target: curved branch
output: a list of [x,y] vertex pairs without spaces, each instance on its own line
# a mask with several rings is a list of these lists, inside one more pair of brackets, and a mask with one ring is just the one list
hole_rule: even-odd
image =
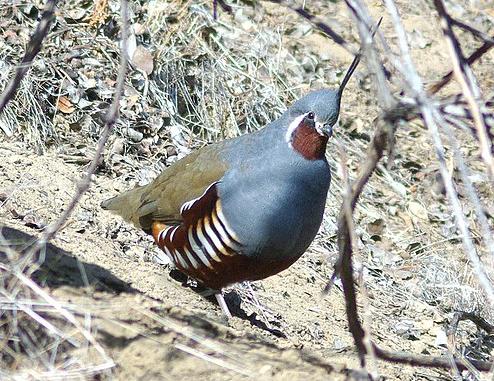
[[112,129],[118,118],[118,112],[121,98],[123,91],[128,61],[127,56],[128,18],[128,11],[127,0],[121,0],[121,15],[122,19],[121,48],[120,67],[112,103],[109,108],[105,118],[106,120],[93,158],[86,173],[77,185],[76,193],[73,197],[61,216],[47,227],[41,236],[32,247],[30,252],[34,253],[42,248],[49,240],[53,238],[70,216],[80,200],[82,196],[89,188],[91,183],[91,179],[100,161],[106,143]]

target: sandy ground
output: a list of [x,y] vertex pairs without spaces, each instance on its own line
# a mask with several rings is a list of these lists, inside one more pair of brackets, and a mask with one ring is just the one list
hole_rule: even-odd
[[[278,275],[253,285],[258,301],[264,307],[252,314],[253,302],[248,300],[239,301],[241,292],[231,291],[226,297],[236,315],[227,325],[218,306],[171,277],[169,267],[149,261],[157,252],[149,238],[98,207],[100,201],[126,184],[102,175],[95,176],[95,184],[83,198],[73,217],[47,249],[47,259],[35,277],[58,300],[77,305],[78,314],[91,313],[91,330],[118,366],[110,373],[117,379],[181,379],[192,376],[207,380],[229,380],[243,376],[274,380],[332,379],[336,380],[352,378],[358,368],[351,337],[347,331],[342,292],[337,288],[327,297],[321,298],[320,293],[332,271],[331,263],[322,255],[311,249],[292,267]],[[20,247],[32,241],[38,234],[37,230],[26,226],[26,214],[39,225],[50,221],[61,211],[72,195],[78,167],[64,162],[53,151],[41,156],[34,156],[21,144],[0,144],[0,151],[3,158],[0,164],[0,189],[9,195],[2,209],[2,234],[10,243]],[[441,379],[441,374],[431,370],[404,369],[381,363],[380,370],[391,379],[421,379],[418,375],[422,373]],[[395,334],[377,330],[376,338],[397,348],[410,348],[410,344]],[[83,265],[83,274],[78,263]]]
[[[321,296],[336,256],[335,221],[341,199],[341,181],[336,147],[332,142],[327,153],[335,172],[324,223],[312,247],[289,269],[266,280],[232,288],[225,296],[235,316],[227,324],[214,300],[204,298],[167,265],[155,262],[160,254],[149,237],[99,207],[101,201],[150,178],[184,151],[166,125],[155,132],[152,122],[155,110],[162,111],[155,77],[149,76],[150,100],[130,86],[142,79],[138,70],[131,68],[122,110],[123,125],[144,124],[139,143],[120,124],[110,140],[104,162],[71,218],[46,250],[44,263],[33,275],[33,279],[70,310],[91,333],[116,366],[94,378],[125,380],[167,380],[193,378],[203,380],[255,379],[260,380],[361,380],[358,363],[347,326],[343,294],[337,283],[328,296]],[[357,267],[363,269],[366,297],[359,293],[361,308],[376,342],[386,348],[425,354],[444,354],[444,331],[453,311],[469,306],[489,316],[471,277],[471,267],[463,255],[445,198],[435,196],[437,165],[428,135],[422,126],[414,122],[398,130],[395,163],[389,171],[381,166],[361,198],[355,217],[358,233]],[[52,116],[56,135],[41,148],[32,144],[40,141],[42,120],[25,118],[19,101],[9,112],[19,111],[21,116],[10,119],[23,135],[8,138],[0,132],[0,224],[3,244],[22,250],[39,235],[40,229],[56,219],[74,194],[76,183],[93,152],[98,129],[68,124],[62,111]],[[241,66],[255,69],[253,83],[244,84],[250,90],[236,95],[240,100],[255,103],[263,118],[274,117],[292,90],[298,93],[310,87],[337,84],[351,59],[347,52],[330,44],[319,33],[311,33],[296,16],[273,4],[263,3],[263,12],[246,6],[244,13],[238,11],[234,18],[222,13],[216,29],[232,40],[222,48],[232,52],[235,69],[249,55],[249,37],[255,34],[257,43],[274,37],[281,39],[268,47],[284,65],[265,68],[262,64]],[[364,153],[378,111],[367,71],[362,66],[350,83],[344,98],[337,138],[346,145],[350,175],[354,176]],[[415,62],[426,83],[431,83],[449,70],[448,57],[438,23],[432,19],[430,6],[398,1]],[[447,371],[407,367],[378,362],[378,373],[388,380],[449,380],[453,376]],[[315,2],[313,7],[352,43],[359,39],[343,2]],[[459,328],[458,345],[474,357],[487,359],[494,345],[467,323]],[[140,10],[151,31],[155,70],[167,60],[160,44],[169,43],[151,12],[173,13],[175,8],[164,2],[162,8]],[[74,368],[103,363],[102,356],[91,344],[88,349],[62,344],[55,353]],[[476,184],[494,216],[492,192],[482,175],[475,141],[465,133],[462,148],[478,179]],[[484,91],[493,86],[492,51],[475,67]],[[189,149],[236,132],[213,129],[214,133],[194,130],[198,135],[188,136]],[[480,13],[465,2],[452,9],[453,15],[474,23]],[[68,49],[62,42],[60,47],[47,46],[48,68],[57,67],[58,49]],[[119,47],[103,39],[97,32],[98,42],[87,49],[106,43],[110,53],[97,56],[102,61]],[[70,332],[70,327],[50,309],[41,314]],[[9,369],[36,369],[27,354]],[[380,28],[392,43],[397,42],[388,18]],[[216,76],[230,56],[219,50]],[[374,17],[386,13],[380,3],[370,2]],[[462,33],[468,53],[479,43]],[[190,46],[193,65],[200,60],[197,45]],[[143,108],[151,116],[143,122],[136,116]],[[171,22],[171,34],[186,33]],[[185,17],[183,3],[173,17]],[[77,15],[68,3],[66,12],[75,20]],[[212,103],[225,107],[221,93]],[[452,84],[443,93],[454,94],[458,88]],[[274,96],[270,92],[271,87],[282,90]],[[240,114],[234,101],[227,104]]]

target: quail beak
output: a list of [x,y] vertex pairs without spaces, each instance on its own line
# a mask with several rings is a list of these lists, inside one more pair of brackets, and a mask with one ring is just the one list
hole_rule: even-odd
[[316,122],[316,129],[318,133],[322,136],[327,136],[325,137],[331,138],[333,134],[333,126],[328,123],[329,124],[325,124],[318,122]]

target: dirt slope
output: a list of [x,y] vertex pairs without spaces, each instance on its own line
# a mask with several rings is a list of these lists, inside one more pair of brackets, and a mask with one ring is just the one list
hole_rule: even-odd
[[[55,371],[74,369],[73,377],[126,380],[198,379],[205,380],[257,379],[262,380],[360,380],[359,367],[347,326],[342,292],[337,283],[328,297],[319,295],[331,273],[336,253],[335,224],[342,187],[337,145],[331,142],[327,152],[334,173],[322,231],[306,254],[288,270],[265,281],[234,287],[226,296],[235,316],[227,325],[218,307],[158,260],[162,257],[149,238],[99,207],[101,201],[135,185],[149,181],[166,166],[202,144],[255,130],[281,113],[286,105],[310,88],[337,85],[352,58],[287,9],[271,3],[235,4],[233,16],[221,11],[219,21],[212,20],[210,2],[157,1],[132,3],[132,22],[138,54],[128,73],[120,117],[92,186],[45,254],[44,263],[32,278],[77,318],[117,366],[108,371],[89,367],[104,364],[104,356],[50,306],[37,296],[24,291],[19,297],[40,314],[22,326],[40,344],[36,355],[15,350],[16,331],[7,346],[17,353],[0,352],[9,372],[36,379],[42,372],[46,379],[55,379]],[[355,215],[358,237],[356,267],[361,270],[367,297],[359,293],[361,308],[375,340],[385,348],[428,354],[445,354],[444,330],[454,311],[467,309],[493,320],[463,253],[447,202],[438,192],[436,155],[424,127],[414,122],[397,130],[396,156],[391,168],[380,167],[363,194]],[[111,98],[118,65],[118,1],[103,2],[100,25],[95,7],[68,0],[59,13],[45,48],[0,123],[0,259],[4,259],[7,246],[22,250],[39,235],[39,230],[58,217],[75,192],[75,184],[93,154],[104,110]],[[362,64],[346,90],[335,138],[347,148],[350,177],[355,175],[372,132],[378,110],[370,75]],[[440,27],[429,3],[397,1],[410,41],[412,56],[426,84],[438,79],[451,68]],[[37,6],[24,4],[0,8],[0,78],[4,83],[26,42],[38,14]],[[359,37],[343,2],[314,1],[307,4],[355,47]],[[457,331],[458,349],[475,358],[487,359],[493,350],[492,339],[467,322]],[[494,215],[493,191],[479,162],[477,142],[461,132],[463,150],[487,209]],[[377,363],[378,373],[388,380],[449,380],[449,372]],[[481,26],[492,35],[492,8],[459,1],[450,7],[453,16]],[[493,88],[492,51],[475,66],[482,90]],[[380,28],[397,52],[395,32],[387,17]],[[42,323],[44,317],[68,335],[61,343]],[[480,44],[467,34],[459,33],[468,54]],[[368,4],[374,17],[386,13],[380,1]],[[0,289],[11,291],[20,285],[10,278]],[[457,93],[458,87],[452,83],[441,95]],[[0,339],[10,323],[0,319]],[[6,311],[10,311],[6,293],[2,295]]]

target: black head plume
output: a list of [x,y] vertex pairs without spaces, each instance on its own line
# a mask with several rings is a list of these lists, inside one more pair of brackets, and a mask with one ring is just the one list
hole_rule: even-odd
[[[354,72],[358,65],[360,61],[362,53],[361,48],[357,54],[356,54],[343,79],[338,90],[339,94],[341,98],[343,91]],[[382,16],[373,30],[371,32],[373,38],[375,34],[381,23],[382,19]]]

